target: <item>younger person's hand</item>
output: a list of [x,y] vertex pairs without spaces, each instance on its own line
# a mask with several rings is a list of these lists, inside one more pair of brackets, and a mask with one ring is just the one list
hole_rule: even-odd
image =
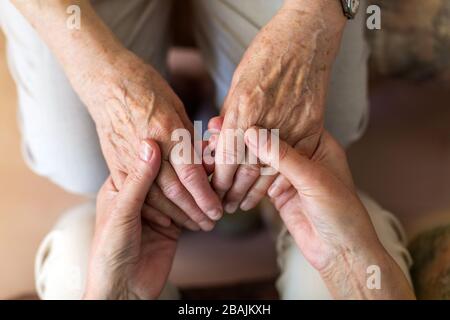
[[[285,225],[305,257],[315,269],[319,271],[334,297],[340,299],[351,298],[398,299],[414,298],[412,291],[400,268],[388,254],[379,241],[367,212],[356,193],[343,149],[338,144],[326,131],[323,135],[311,159],[301,155],[285,142],[280,140],[279,148],[272,147],[270,136],[264,141],[258,141],[259,128],[254,127],[247,130],[245,137],[247,147],[263,162],[277,169],[293,186],[271,200],[278,210]],[[381,271],[381,290],[369,290],[366,285],[367,277],[366,269],[371,265],[378,265]]]
[[[98,194],[97,205],[97,218],[94,239],[90,257],[87,284],[84,299],[154,299],[158,298],[165,284],[172,265],[180,230],[175,224],[145,203],[148,192],[159,172],[161,160],[160,150],[156,142],[149,140],[141,143],[140,155],[134,166],[134,171],[129,174],[120,191],[114,186],[111,177],[107,180]],[[167,227],[161,227],[160,219],[167,219]]]

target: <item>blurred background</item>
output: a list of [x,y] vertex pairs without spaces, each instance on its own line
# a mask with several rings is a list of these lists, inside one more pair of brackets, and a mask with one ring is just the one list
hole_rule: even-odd
[[[368,31],[368,37],[372,49],[370,90],[371,116],[369,127],[364,137],[349,149],[349,158],[357,185],[369,194],[383,206],[397,215],[405,226],[409,239],[430,228],[450,223],[450,0],[378,0],[373,2],[382,7],[382,30]],[[19,130],[17,126],[15,86],[8,71],[5,55],[5,39],[0,32],[0,299],[19,297],[33,298],[34,294],[33,262],[38,245],[63,211],[85,200],[66,193],[45,179],[34,174],[26,167],[21,155]],[[275,296],[273,282],[277,274],[273,237],[267,229],[259,228],[240,234],[232,234],[222,229],[208,234],[188,234],[182,239],[171,278],[174,282],[184,288],[186,297],[231,297],[264,298]],[[179,46],[171,50],[169,60],[174,76],[174,82],[186,103],[200,103],[204,97],[189,96],[190,87],[207,79],[200,55],[182,35],[176,42]],[[182,16],[177,23],[183,28]]]

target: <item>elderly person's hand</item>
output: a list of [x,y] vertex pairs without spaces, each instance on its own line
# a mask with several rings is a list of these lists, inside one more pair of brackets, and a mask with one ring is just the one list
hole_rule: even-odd
[[[177,142],[170,140],[174,129],[184,129],[192,131],[193,127],[185,111],[182,103],[167,83],[152,66],[147,64],[123,46],[97,14],[89,0],[59,0],[37,1],[13,0],[12,2],[33,26],[58,59],[74,89],[88,109],[96,125],[101,146],[115,186],[120,190],[127,175],[132,174],[141,139],[155,139],[162,148],[162,161],[160,173],[149,192],[148,201],[155,211],[163,213],[179,224],[194,230],[211,230],[214,225],[213,220],[220,219],[222,212],[222,206],[218,197],[211,187],[202,164],[192,162],[184,164],[177,163],[171,156],[171,150]],[[82,29],[66,28],[67,8],[72,5],[76,5],[82,13]],[[151,199],[158,199],[157,203]]]
[[[161,147],[162,155],[161,169],[154,185],[150,190],[149,197],[149,204],[157,210],[166,214],[179,224],[183,224],[195,231],[196,224],[206,231],[211,230],[214,225],[213,221],[219,219],[222,214],[222,206],[218,197],[211,187],[205,170],[201,163],[195,163],[193,157],[187,162],[182,162],[175,159],[171,152],[178,141],[172,141],[172,135],[175,130],[183,129],[193,134],[193,127],[185,111],[182,103],[162,77],[150,66],[145,64],[131,53],[127,53],[117,59],[114,72],[115,77],[104,82],[112,81],[112,89],[104,88],[103,94],[88,94],[87,105],[104,105],[104,108],[96,108],[94,114],[101,145],[115,184],[120,189],[121,182],[129,173],[133,172],[139,141],[148,138],[155,139]],[[99,87],[95,85],[87,85],[86,91],[93,90],[98,92]],[[191,154],[200,152],[191,145]]]
[[[385,250],[378,239],[367,212],[356,194],[344,152],[335,140],[325,131],[322,135],[318,146],[311,159],[299,153],[283,141],[279,141],[279,148],[271,147],[273,138],[264,139],[258,136],[259,129],[255,127],[248,130],[245,135],[246,144],[252,153],[258,156],[261,161],[276,168],[292,185],[288,190],[271,199],[278,210],[285,225],[305,257],[315,269],[319,271],[334,297],[338,299],[360,298],[375,299],[405,299],[414,298],[414,294],[400,268]],[[367,268],[372,265],[380,266],[381,273],[381,290],[369,290],[366,285],[367,281]]]
[[133,170],[127,177],[120,191],[114,186],[111,177],[106,181],[98,196],[97,203],[97,218],[94,239],[90,257],[86,290],[84,295],[84,299],[157,299],[165,284],[171,268],[180,230],[173,222],[167,227],[159,227],[158,220],[161,216],[144,203],[148,192],[159,172],[161,160],[160,152],[157,144],[152,140],[142,142],[139,156],[133,166]]
[[[319,0],[287,0],[282,8],[258,34],[247,50],[235,72],[230,89],[225,101],[222,113],[225,119],[216,150],[216,170],[212,180],[214,188],[223,199],[226,211],[233,212],[240,206],[242,210],[248,210],[257,205],[274,181],[277,176],[260,176],[258,165],[239,165],[241,156],[225,142],[225,129],[246,129],[254,125],[274,129],[280,129],[280,136],[306,156],[311,156],[317,146],[323,131],[324,107],[327,89],[333,62],[337,54],[343,29],[346,21],[339,1]],[[273,186],[285,187],[286,181],[281,178]]]

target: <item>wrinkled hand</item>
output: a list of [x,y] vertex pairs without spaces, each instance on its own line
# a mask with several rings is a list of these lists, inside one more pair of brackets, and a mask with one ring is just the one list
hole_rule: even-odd
[[[180,101],[162,78],[151,66],[146,64],[125,47],[102,20],[89,0],[17,1],[14,4],[35,29],[58,60],[73,88],[87,108],[96,125],[102,150],[116,187],[120,190],[125,178],[132,173],[140,140],[153,137],[162,147],[162,166],[160,174],[149,192],[149,200],[152,204],[152,210],[164,213],[167,217],[159,219],[160,225],[166,225],[170,222],[168,218],[193,230],[198,230],[198,225],[205,230],[210,230],[213,226],[211,219],[218,219],[221,214],[221,203],[210,186],[203,165],[176,165],[169,155],[174,144],[171,140],[171,135],[175,129],[184,128],[191,130],[192,126]],[[67,8],[74,3],[83,13],[83,28],[66,28],[67,18]],[[159,202],[151,202],[156,198]]]
[[[113,72],[109,76],[111,85],[103,88],[96,87],[96,91],[91,94],[91,99],[87,103],[102,106],[94,109],[93,116],[96,123],[102,149],[111,172],[113,182],[119,190],[127,175],[133,173],[139,142],[143,139],[151,138],[159,143],[162,153],[162,161],[160,173],[149,192],[148,201],[154,211],[162,212],[176,222],[184,225],[193,230],[198,230],[197,224],[204,230],[211,230],[214,225],[213,221],[221,217],[222,209],[220,201],[210,185],[205,170],[201,164],[176,164],[171,156],[171,150],[178,141],[171,141],[171,136],[174,130],[184,128],[192,132],[192,124],[189,120],[181,102],[161,76],[150,66],[145,64],[130,52],[118,58]],[[159,220],[161,225],[168,225],[168,218]]]
[[[217,144],[215,173],[212,180],[214,188],[224,200],[225,210],[233,213],[240,205],[242,210],[248,210],[257,205],[274,181],[276,176],[260,176],[259,165],[238,164],[243,155],[228,147],[224,137],[225,129],[246,129],[254,125],[272,129],[280,129],[280,137],[307,156],[311,156],[317,146],[323,131],[324,107],[328,83],[332,65],[340,42],[341,34],[345,21],[338,1],[333,1],[331,7],[327,0],[326,10],[320,5],[321,1],[309,1],[308,7],[296,7],[293,1],[287,1],[285,5],[268,24],[258,34],[247,50],[235,72],[230,90],[225,100],[222,114],[224,118],[223,128]],[[285,188],[286,182],[282,177],[278,184]],[[328,18],[329,9],[336,17]],[[234,161],[234,165],[222,163],[229,163]]]
[[[246,131],[246,143],[252,153],[258,156],[262,162],[275,167],[292,185],[289,189],[270,199],[278,210],[286,227],[307,260],[322,276],[335,298],[368,298],[385,299],[394,298],[398,299],[415,298],[403,272],[385,250],[379,240],[366,210],[356,193],[343,149],[338,144],[327,132],[323,133],[318,146],[310,159],[299,153],[282,140],[278,149],[272,148],[271,137],[259,143],[257,132],[258,128],[254,127]],[[372,293],[366,286],[367,267],[374,264],[378,265],[382,273],[382,289]]]
[[154,212],[144,203],[149,189],[157,176],[160,166],[161,158],[158,146],[154,141],[147,141],[142,143],[142,151],[139,159],[135,161],[132,172],[127,176],[120,191],[116,189],[111,178],[107,180],[98,194],[97,205],[97,218],[94,239],[90,257],[86,292],[84,298],[89,299],[157,299],[165,284],[170,271],[180,231],[174,223],[167,227],[161,227],[155,224]]

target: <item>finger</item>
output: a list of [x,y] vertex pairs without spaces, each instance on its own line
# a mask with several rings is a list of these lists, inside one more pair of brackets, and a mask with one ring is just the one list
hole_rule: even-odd
[[142,217],[148,221],[159,225],[163,227],[169,227],[172,223],[170,218],[162,213],[158,210],[146,204],[144,204],[141,211],[142,215]]
[[234,213],[238,208],[241,202],[244,198],[249,190],[254,184],[257,180],[260,175],[260,167],[256,164],[244,164],[240,165],[236,172],[234,182],[230,189],[227,193],[225,197],[225,203],[224,208],[226,212],[230,213]]
[[162,161],[160,173],[157,179],[157,182],[163,194],[172,202],[182,210],[196,223],[205,231],[209,231],[214,228],[214,224],[200,209],[189,192],[186,189],[180,181],[173,168],[167,161]]
[[[221,203],[217,195],[212,189],[205,171],[201,164],[193,164],[193,162],[187,163],[184,160],[180,161],[176,159],[174,155],[171,154],[171,163],[180,181],[192,196],[198,206],[206,216],[215,221],[221,219],[223,211]],[[191,148],[191,154],[195,153],[194,148]]]
[[211,118],[208,123],[208,130],[215,130],[219,132],[222,128],[224,120],[224,117],[222,116],[218,116]]
[[[147,241],[151,243],[155,243],[157,241],[161,240],[161,235],[166,239],[173,241],[178,241],[181,233],[181,228],[172,223],[169,227],[163,227],[144,219],[143,222],[143,228],[149,228],[154,232],[143,232],[143,241]],[[172,247],[170,250],[177,249]],[[155,239],[158,238],[158,240]]]
[[123,214],[134,215],[140,213],[150,187],[158,174],[161,162],[161,157],[158,145],[152,140],[145,140],[141,142],[139,157],[135,162],[135,164],[132,170],[127,177],[118,195],[117,202],[118,206]]
[[243,131],[236,129],[237,117],[234,113],[228,111],[225,117],[215,153],[215,170],[212,181],[213,186],[221,199],[225,196],[226,192],[230,189],[233,183],[235,174],[238,168],[238,164],[241,163],[245,155],[245,145],[242,147],[244,143],[243,138]]
[[281,194],[286,191],[292,186],[290,182],[282,175],[278,175],[277,177],[270,187],[268,191],[268,193],[269,197],[273,198],[277,197]]
[[109,176],[98,192],[97,197],[96,206],[97,210],[96,219],[98,221],[102,219],[104,215],[109,215],[108,208],[112,200],[116,198],[118,192],[115,186],[113,181],[112,176]]
[[209,135],[208,142],[203,154],[203,164],[208,175],[210,175],[214,172],[215,168],[214,158],[221,127],[223,123],[223,117],[218,116],[210,119],[208,123],[208,133]]
[[[279,196],[288,190],[292,187],[291,183],[282,175],[278,175],[278,176],[270,187],[268,193],[269,197],[274,198]],[[316,138],[312,137],[308,137],[310,138],[301,140],[295,144],[294,148],[297,152],[311,158],[312,154],[305,154],[304,150],[309,150],[313,149],[311,141]]]
[[[281,209],[291,200],[295,197],[297,196],[298,198],[298,191],[292,186],[287,190],[285,191],[275,198],[271,198],[271,202],[273,203],[275,207],[278,211],[282,211]],[[294,212],[295,212],[299,210],[295,210]]]
[[99,190],[97,198],[98,197],[101,195],[106,194],[113,192],[118,192],[118,188],[115,185],[112,175],[110,175],[106,180]]
[[261,175],[258,179],[253,185],[247,193],[240,206],[240,210],[246,211],[250,210],[256,207],[263,198],[267,195],[267,191],[271,185],[274,180],[276,179],[277,175]]
[[198,231],[200,230],[199,226],[195,223],[177,206],[165,196],[157,184],[153,184],[147,196],[146,204],[152,207],[168,217],[170,219],[174,221],[174,223],[180,226],[184,226],[192,231]]
[[[267,180],[274,179],[270,177],[260,176],[260,167],[257,165],[242,165],[238,168],[235,176],[233,185],[227,193],[225,197],[225,210],[230,213],[235,212],[241,203],[241,209],[246,211],[254,208],[265,195],[267,189],[270,185],[266,187],[268,183]],[[221,130],[223,125],[224,117],[220,116],[210,119],[208,126],[209,130]],[[217,147],[217,136],[212,136],[210,140],[211,149]]]
[[212,174],[214,171],[215,166],[214,159],[215,151],[219,134],[216,134],[212,133],[207,142],[206,146],[203,151],[203,165],[208,176]]
[[280,140],[276,142],[272,135],[263,139],[258,139],[263,135],[259,135],[259,127],[252,127],[246,131],[245,136],[246,144],[251,151],[262,161],[275,168],[288,179],[291,184],[300,192],[305,188],[309,188],[319,186],[320,181],[317,181],[317,175],[319,168],[311,161],[306,157],[301,155],[285,142]]
[[117,190],[121,190],[123,185],[124,184],[127,177],[127,174],[124,172],[120,170],[111,170],[111,176],[112,182],[116,189]]

